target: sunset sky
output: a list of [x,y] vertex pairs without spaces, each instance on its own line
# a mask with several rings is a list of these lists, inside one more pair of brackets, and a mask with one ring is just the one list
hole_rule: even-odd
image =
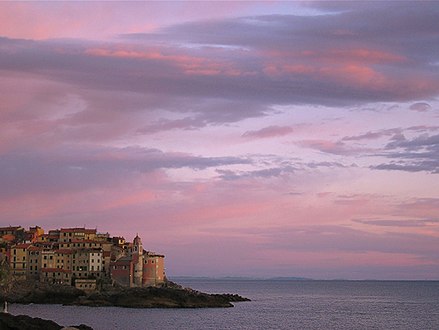
[[138,232],[146,249],[165,254],[168,276],[296,276],[323,279],[439,279],[439,1],[342,2],[230,2],[150,2],[0,2],[0,225],[41,226],[45,229],[84,226],[132,240]]

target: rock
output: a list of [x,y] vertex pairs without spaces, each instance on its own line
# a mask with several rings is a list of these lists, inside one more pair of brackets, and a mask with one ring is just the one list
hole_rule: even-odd
[[5,330],[55,330],[66,329],[89,330],[94,330],[90,327],[82,324],[78,326],[68,327],[64,328],[55,322],[50,320],[46,320],[39,318],[33,318],[29,316],[25,315],[20,315],[16,316],[6,313],[0,313],[0,329]]
[[232,302],[246,301],[250,300],[235,294],[209,294],[183,287],[175,283],[170,282],[160,287],[135,288],[115,287],[110,287],[105,290],[93,292],[88,294],[71,286],[63,285],[50,285],[38,283],[29,286],[23,285],[11,292],[7,298],[8,302],[23,303],[52,304],[60,304],[90,306],[112,306],[134,308],[195,308],[218,307],[233,307]]
[[0,313],[0,329],[5,330],[19,330],[23,329],[32,330],[58,330],[62,328],[61,326],[54,322],[49,320],[45,320],[40,318],[33,318],[29,316],[24,315],[20,315],[16,316],[6,313]]
[[234,307],[230,302],[245,301],[249,300],[238,295],[224,294],[209,294],[189,289],[162,287],[160,288],[152,287],[146,288],[125,288],[119,291],[110,293],[106,292],[92,294],[83,299],[77,300],[74,304],[89,306],[113,306],[133,308],[195,308],[218,307]]

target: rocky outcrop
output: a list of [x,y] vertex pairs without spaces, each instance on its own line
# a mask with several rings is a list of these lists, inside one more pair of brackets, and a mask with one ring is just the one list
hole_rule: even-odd
[[74,287],[65,285],[51,285],[43,283],[28,281],[29,282],[24,281],[18,282],[8,294],[6,300],[11,303],[22,303],[26,304],[30,303],[51,304],[70,304],[71,302],[76,300],[80,297],[85,295],[85,292]]
[[33,318],[29,316],[24,315],[20,315],[16,316],[10,314],[4,313],[0,313],[0,329],[5,330],[24,330],[22,329],[31,330],[52,330],[69,329],[90,330],[94,330],[90,327],[82,324],[78,326],[73,326],[66,328],[64,328],[58,324],[53,321],[49,320],[45,320],[40,318]]
[[186,288],[172,282],[168,282],[167,284],[161,287],[134,288],[116,287],[110,287],[104,290],[87,294],[83,291],[70,286],[62,285],[52,285],[37,283],[32,283],[24,284],[14,289],[6,298],[8,302],[13,303],[62,304],[71,305],[94,306],[112,306],[134,308],[196,308],[219,307],[233,307],[232,302],[247,301],[250,300],[235,294],[209,294]]
[[250,300],[237,295],[225,294],[208,294],[189,289],[147,287],[149,288],[128,288],[115,292],[105,292],[95,293],[82,298],[72,303],[75,304],[89,306],[112,306],[138,308],[196,308],[219,307],[233,307],[231,302],[244,301]]

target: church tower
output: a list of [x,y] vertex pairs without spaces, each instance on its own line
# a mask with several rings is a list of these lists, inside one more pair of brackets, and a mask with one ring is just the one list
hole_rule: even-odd
[[142,242],[139,236],[137,234],[133,241],[133,255],[137,254],[138,255],[143,255],[143,249]]
[[133,286],[137,287],[141,287],[142,285],[143,267],[143,247],[142,242],[139,236],[137,234],[133,241],[132,259],[134,266],[133,282]]

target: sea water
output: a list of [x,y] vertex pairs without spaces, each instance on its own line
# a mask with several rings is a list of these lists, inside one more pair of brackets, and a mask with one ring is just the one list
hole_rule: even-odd
[[439,281],[321,281],[299,280],[178,280],[182,285],[206,292],[215,293],[237,293],[253,301],[236,303],[234,308],[191,309],[135,309],[111,307],[92,307],[30,304],[32,305],[11,304],[9,310],[13,315],[23,314],[53,320],[62,325],[76,325],[83,323],[92,326],[95,330],[120,329],[280,329],[439,329]]

